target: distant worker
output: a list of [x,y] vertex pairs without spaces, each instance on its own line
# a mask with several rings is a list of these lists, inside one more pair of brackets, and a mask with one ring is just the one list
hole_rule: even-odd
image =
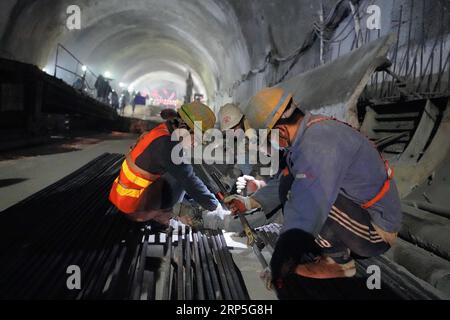
[[99,75],[96,81],[94,86],[97,91],[97,97],[101,102],[106,103],[109,95],[112,90],[110,86],[108,81],[101,75]]
[[113,91],[110,84],[109,80],[106,80],[104,96],[103,95],[103,100],[106,104],[108,102],[108,98]]
[[120,107],[120,111],[119,113],[123,115],[126,107],[130,102],[130,94],[128,90],[123,90],[119,101]]
[[216,120],[215,115],[209,107],[199,103],[193,103],[181,106],[177,117],[159,125],[141,137],[128,155],[122,166],[120,175],[113,184],[109,198],[114,205],[131,220],[139,222],[153,220],[167,225],[171,217],[174,205],[182,201],[184,196],[185,192],[200,205],[214,215],[230,214],[223,209],[215,197],[195,174],[191,164],[174,164],[171,157],[172,150],[179,143],[171,140],[172,133],[177,129],[185,129],[189,132],[192,143],[194,139],[194,122],[201,121],[203,131],[213,128]]
[[192,96],[194,84],[192,77],[192,75],[190,71],[186,80],[186,91],[185,100],[185,104],[190,103],[192,100]]
[[[278,182],[279,198],[284,210],[284,225],[271,260],[272,279],[276,288],[282,289],[284,277],[292,273],[309,278],[328,279],[354,276],[356,272],[354,258],[371,257],[385,253],[395,241],[401,225],[402,215],[400,200],[390,167],[370,141],[358,131],[343,123],[325,116],[303,113],[294,101],[292,95],[280,88],[270,88],[262,91],[251,99],[244,112],[251,126],[256,129],[279,129],[279,141],[272,147],[286,149],[286,166],[282,179]],[[250,198],[238,197],[228,200],[231,209],[235,212],[247,211],[241,209],[244,203],[253,208],[261,206],[271,206],[267,202],[275,199],[260,197],[256,194]],[[314,260],[308,259],[313,254]]]
[[132,104],[132,113],[134,114],[137,105],[144,106],[146,105],[146,101],[145,97],[142,96],[140,92],[139,93],[138,91],[134,97]]
[[105,81],[103,76],[101,75],[100,74],[97,78],[94,86],[97,92],[97,98],[100,100],[103,95],[104,91],[104,85]]
[[74,89],[80,92],[83,92],[85,88],[84,83],[82,79],[83,78],[77,78],[77,80],[72,84],[74,85],[72,85]]
[[112,108],[118,112],[119,112],[119,97],[116,91],[114,90],[112,90],[111,95],[111,104]]

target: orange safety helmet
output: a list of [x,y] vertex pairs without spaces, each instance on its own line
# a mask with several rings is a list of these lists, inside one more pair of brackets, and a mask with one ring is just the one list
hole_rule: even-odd
[[250,127],[256,130],[261,129],[267,129],[271,130],[280,119],[293,99],[293,95],[278,87],[264,89],[256,94],[249,102],[245,108],[244,112],[245,116],[249,123]]

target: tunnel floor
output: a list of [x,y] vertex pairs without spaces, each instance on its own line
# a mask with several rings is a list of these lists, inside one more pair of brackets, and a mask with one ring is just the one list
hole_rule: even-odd
[[[117,212],[107,200],[110,186],[118,173],[123,156],[116,154],[103,154],[58,182],[36,193],[0,214],[0,275],[1,299],[69,299],[182,300],[186,299],[209,300],[245,300],[257,295],[252,293],[256,288],[241,269],[242,263],[241,258],[245,253],[245,248],[230,248],[224,235],[218,231],[195,232],[175,223],[169,230],[154,224],[136,224],[129,221]],[[307,279],[294,276],[288,279],[285,289],[278,296],[282,299],[337,299],[362,300],[389,299],[432,299],[436,297],[416,283],[407,273],[403,272],[387,259],[382,257],[371,261],[361,261],[358,276],[352,279],[326,281]],[[368,290],[366,268],[373,263],[379,265],[384,273],[382,290]],[[74,265],[84,270],[83,290],[69,290],[67,268]],[[257,257],[247,257],[247,268],[251,260],[254,264]]]

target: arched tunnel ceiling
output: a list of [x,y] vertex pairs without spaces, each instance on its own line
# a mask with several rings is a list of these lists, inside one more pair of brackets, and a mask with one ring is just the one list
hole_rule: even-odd
[[[250,68],[247,47],[234,11],[227,1],[213,0],[208,1],[196,0],[192,1],[174,0],[113,0],[103,1],[81,0],[75,1],[63,0],[59,1],[43,0],[39,1],[17,1],[15,9],[18,16],[12,16],[8,26],[11,31],[3,40],[7,50],[16,58],[52,68],[57,43],[61,43],[98,74],[110,70],[117,82],[138,84],[140,79],[155,81],[155,75],[167,77],[161,81],[170,80],[177,83],[186,78],[188,71],[192,72],[196,89],[210,97],[217,91],[231,84]],[[76,4],[81,8],[82,20],[81,30],[70,31],[65,27],[67,6]],[[20,38],[25,41],[13,41]]]

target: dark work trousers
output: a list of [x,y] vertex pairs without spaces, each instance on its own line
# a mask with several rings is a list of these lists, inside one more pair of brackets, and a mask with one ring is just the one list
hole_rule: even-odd
[[350,255],[356,258],[366,258],[381,255],[390,249],[390,245],[384,241],[373,227],[369,213],[351,200],[341,195],[339,195],[329,214],[324,226],[316,239],[316,243],[322,248],[323,254],[331,257],[338,263],[344,263],[350,260]]
[[173,176],[168,173],[166,173],[157,180],[150,185],[144,192],[141,199],[138,211],[143,211],[143,212],[155,210],[167,210],[172,209],[174,205],[182,201],[186,192],[181,188],[179,183]]

